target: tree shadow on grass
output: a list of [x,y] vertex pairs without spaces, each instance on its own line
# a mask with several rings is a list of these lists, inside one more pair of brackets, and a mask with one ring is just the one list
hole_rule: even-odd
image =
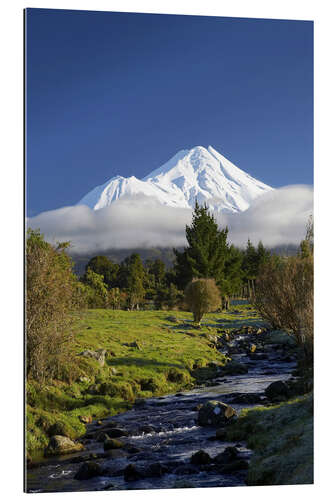
[[238,329],[244,326],[264,327],[267,323],[259,317],[247,318],[238,317],[233,319],[224,318],[218,319],[210,319],[206,321],[204,318],[201,324],[201,328],[199,328],[192,322],[181,323],[174,325],[168,325],[168,328],[173,331],[181,333],[182,331],[192,329],[199,332],[203,330],[208,327],[215,329],[220,329],[224,327]]
[[106,361],[108,365],[113,366],[128,366],[132,365],[139,366],[143,366],[148,367],[146,366],[157,367],[155,366],[165,367],[184,368],[183,364],[178,363],[174,363],[162,362],[156,360],[131,357],[122,357]]
[[247,318],[223,319],[219,319],[215,320],[216,322],[216,327],[219,328],[225,326],[228,328],[233,328],[237,329],[243,326],[254,326],[261,327],[265,325],[266,323],[265,321],[258,317],[254,317],[256,318]]

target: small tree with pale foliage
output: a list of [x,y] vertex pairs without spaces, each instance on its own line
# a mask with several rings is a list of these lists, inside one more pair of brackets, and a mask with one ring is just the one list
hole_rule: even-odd
[[194,322],[200,324],[202,318],[205,313],[214,311],[221,306],[221,297],[220,292],[216,284],[214,279],[194,279],[186,286],[185,293],[185,301],[190,310],[193,314]]

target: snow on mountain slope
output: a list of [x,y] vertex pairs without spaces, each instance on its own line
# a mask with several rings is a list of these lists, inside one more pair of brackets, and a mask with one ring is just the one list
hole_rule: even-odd
[[87,205],[95,210],[108,206],[121,197],[129,197],[140,194],[157,199],[163,205],[182,208],[193,208],[196,200],[200,204],[207,203],[210,209],[220,212],[238,212],[246,210],[254,199],[268,191],[272,191],[272,188],[255,179],[237,167],[210,146],[206,149],[200,145],[189,150],[183,150],[179,152],[166,163],[141,180],[133,176],[129,178],[118,176],[114,177],[101,186],[96,187],[80,200],[79,205]]

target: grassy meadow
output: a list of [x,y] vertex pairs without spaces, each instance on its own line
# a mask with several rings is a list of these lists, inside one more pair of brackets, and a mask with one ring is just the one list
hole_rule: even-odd
[[231,328],[238,328],[243,324],[261,324],[260,319],[248,305],[237,305],[227,312],[206,314],[199,329],[194,325],[192,314],[184,311],[128,311],[104,309],[87,310],[76,313],[73,331],[74,341],[70,344],[75,354],[88,350],[106,349],[105,365],[101,366],[98,361],[81,356],[74,356],[78,362],[65,368],[68,370],[68,381],[55,381],[42,387],[36,382],[27,382],[27,449],[29,453],[37,453],[47,446],[50,434],[56,423],[57,433],[73,438],[79,437],[85,433],[85,424],[80,421],[82,417],[102,418],[129,409],[136,399],[167,394],[190,388],[211,376],[215,372],[214,363],[224,365],[227,360],[214,346],[214,339],[218,330],[227,330]]

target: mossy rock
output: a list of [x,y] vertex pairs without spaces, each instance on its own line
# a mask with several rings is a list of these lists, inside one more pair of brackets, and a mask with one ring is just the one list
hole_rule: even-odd
[[211,425],[215,426],[224,425],[230,422],[237,414],[236,410],[229,405],[219,401],[209,401],[203,405],[198,414],[198,421],[199,425],[203,426],[207,426]]
[[52,436],[47,447],[45,451],[45,456],[50,456],[67,454],[77,452],[83,450],[84,446],[80,443],[75,442],[68,438],[69,437],[58,435],[54,435],[56,436]]

